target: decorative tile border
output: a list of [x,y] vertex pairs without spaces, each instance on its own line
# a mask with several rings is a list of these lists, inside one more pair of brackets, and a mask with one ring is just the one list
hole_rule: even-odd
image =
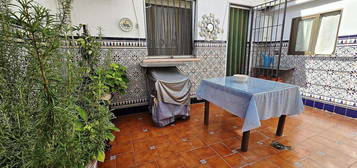
[[319,100],[315,99],[312,99],[304,97],[303,100],[304,105],[327,111],[353,118],[357,118],[357,108],[352,108],[348,106],[342,106],[339,104],[332,104],[332,103]]
[[[145,48],[147,47],[147,43],[145,39],[126,39],[116,38],[112,38],[106,39],[108,38],[104,38],[99,40],[98,40],[103,48],[112,47],[117,47],[134,48]],[[77,46],[79,46],[78,45],[77,41],[74,41],[74,45]],[[77,36],[76,38],[78,38]]]
[[[102,44],[103,46],[103,52],[109,51],[112,53],[114,61],[127,67],[127,71],[130,83],[125,95],[120,95],[116,94],[113,99],[112,108],[123,108],[127,107],[145,105],[147,104],[146,96],[145,72],[143,68],[139,65],[147,55],[146,43],[140,44],[139,40],[134,40],[124,41],[109,39],[111,40],[104,40]],[[179,69],[191,79],[192,85],[191,95],[193,98],[196,94],[196,90],[201,80],[207,78],[225,76],[226,70],[226,41],[195,41],[194,48],[194,54],[200,60],[196,62],[188,63],[185,65],[179,66]]]
[[194,45],[196,47],[226,47],[227,42],[225,41],[209,41],[199,40],[195,40]]
[[357,45],[357,35],[352,35],[348,36],[339,36],[338,39],[338,43],[336,44],[341,45]]

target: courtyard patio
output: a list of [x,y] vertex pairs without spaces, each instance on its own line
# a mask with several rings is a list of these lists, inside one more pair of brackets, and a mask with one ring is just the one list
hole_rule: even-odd
[[357,19],[357,0],[103,0],[76,1],[72,0],[0,0],[0,168],[357,168]]

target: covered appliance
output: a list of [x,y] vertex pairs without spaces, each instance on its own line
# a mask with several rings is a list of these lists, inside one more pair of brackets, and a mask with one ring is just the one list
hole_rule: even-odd
[[185,119],[189,117],[190,106],[190,95],[191,83],[188,77],[182,74],[177,67],[161,67],[159,68],[148,68],[147,74],[148,76],[147,83],[149,106],[149,110],[152,114],[152,118],[154,122],[157,126],[162,127],[168,125],[172,123],[178,118]]

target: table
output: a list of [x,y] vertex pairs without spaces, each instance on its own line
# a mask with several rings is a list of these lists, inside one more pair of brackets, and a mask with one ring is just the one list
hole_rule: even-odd
[[231,113],[243,119],[243,138],[241,144],[241,151],[245,152],[248,151],[248,146],[250,130],[260,127],[260,120],[264,120],[275,117],[279,117],[279,121],[276,133],[277,136],[282,136],[286,117],[288,115],[296,115],[302,113],[304,108],[301,95],[300,96],[299,87],[294,85],[261,79],[251,77],[244,83],[237,82],[234,77],[224,77],[220,78],[214,78],[202,80],[197,91],[197,97],[205,100],[204,124],[208,126],[209,116],[209,102],[213,103]]

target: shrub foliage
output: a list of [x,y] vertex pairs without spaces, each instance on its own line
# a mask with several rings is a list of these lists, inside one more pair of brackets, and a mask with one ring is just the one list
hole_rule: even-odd
[[[65,18],[70,6],[68,0],[61,1],[62,7],[62,13],[55,15],[51,15],[50,11],[31,0],[16,0],[12,5],[6,0],[1,0],[0,9],[0,167],[9,168],[20,168],[24,167],[39,168],[74,167],[84,167],[93,159],[104,160],[105,141],[115,139],[111,132],[118,129],[109,121],[114,117],[108,110],[108,103],[99,99],[104,92],[99,80],[91,80],[96,74],[94,70],[95,60],[87,57],[97,58],[100,56],[99,47],[95,48],[90,54],[82,55],[78,63],[74,50],[64,48],[71,39],[72,28],[65,23]],[[80,61],[91,59],[88,64],[81,64]]]

